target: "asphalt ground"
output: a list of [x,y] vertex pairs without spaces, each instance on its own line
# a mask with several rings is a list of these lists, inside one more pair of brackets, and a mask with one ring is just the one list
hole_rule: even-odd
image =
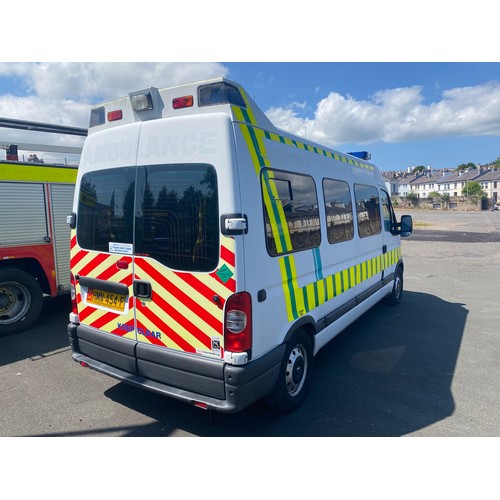
[[315,359],[315,373],[310,393],[302,408],[291,414],[276,414],[259,402],[236,416],[203,411],[127,385],[82,367],[72,361],[67,339],[66,328],[70,306],[68,297],[47,300],[40,321],[29,330],[0,339],[0,436],[207,436],[212,437],[243,436],[349,436],[500,436],[500,318],[498,311],[498,294],[500,279],[500,212],[438,212],[413,210],[414,234],[402,241],[405,264],[405,293],[402,303],[396,307],[377,305],[324,348]]
[[[414,220],[414,234],[402,241],[405,266],[405,293],[398,307],[376,306],[320,351],[316,358],[311,390],[303,406],[291,414],[276,414],[259,402],[235,416],[208,412],[135,388],[80,366],[71,359],[66,330],[70,305],[68,296],[46,301],[39,322],[29,330],[0,339],[0,479],[33,496],[48,487],[54,499],[59,488],[61,498],[77,498],[106,491],[115,496],[119,483],[125,499],[158,492],[149,489],[164,482],[135,480],[135,475],[166,473],[171,485],[176,474],[184,498],[190,497],[186,485],[201,493],[192,481],[192,469],[214,485],[229,471],[259,470],[259,477],[276,483],[276,474],[293,482],[294,499],[316,491],[320,498],[327,487],[343,494],[343,498],[359,498],[378,490],[387,498],[419,498],[423,495],[446,498],[455,493],[492,499],[491,484],[495,485],[500,428],[500,316],[498,312],[500,273],[500,212],[450,212],[410,210]],[[86,438],[123,436],[181,438],[168,441],[168,446],[148,440],[144,446],[130,445],[130,441]],[[81,486],[87,477],[109,489],[89,490]],[[422,450],[422,437],[477,438],[472,440],[426,440]],[[256,492],[246,485],[238,496],[251,499]],[[367,438],[400,436],[414,438],[394,441]],[[220,439],[205,441],[181,439],[194,436]],[[218,489],[201,489],[205,497],[217,494]],[[312,481],[298,475],[307,470]]]

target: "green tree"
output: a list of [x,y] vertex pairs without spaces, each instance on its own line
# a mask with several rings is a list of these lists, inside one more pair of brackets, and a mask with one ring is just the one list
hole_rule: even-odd
[[440,200],[441,196],[437,191],[433,191],[429,193],[428,198],[429,198],[436,201]]
[[418,166],[413,169],[413,172],[422,172],[426,170],[426,167],[422,165]]
[[406,199],[412,203],[413,205],[417,203],[418,197],[416,193],[412,191],[410,191],[410,192],[406,194]]
[[474,181],[471,181],[467,182],[463,190],[463,195],[470,197],[476,197],[481,198],[486,196],[479,182]]
[[466,164],[461,164],[457,166],[455,170],[458,172],[465,170],[467,170],[476,169],[476,165],[473,163],[470,162]]
[[500,168],[500,157],[499,157],[493,162],[495,167],[498,168]]

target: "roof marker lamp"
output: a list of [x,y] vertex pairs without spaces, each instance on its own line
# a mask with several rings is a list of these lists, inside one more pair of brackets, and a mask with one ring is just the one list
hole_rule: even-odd
[[173,109],[179,109],[188,107],[192,107],[194,103],[194,100],[192,95],[187,96],[179,97],[173,99],[172,102]]
[[133,110],[137,112],[149,110],[153,109],[153,101],[152,96],[150,92],[147,92],[143,94],[130,95],[130,99]]
[[116,110],[112,111],[109,111],[107,114],[108,122],[120,120],[124,117],[123,116],[122,110]]

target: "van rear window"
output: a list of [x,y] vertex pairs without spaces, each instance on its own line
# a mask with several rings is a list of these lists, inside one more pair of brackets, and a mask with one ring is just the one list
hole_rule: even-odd
[[140,171],[145,175],[138,189],[138,223],[136,243],[136,253],[152,257],[171,269],[189,271],[211,271],[217,267],[219,255],[219,227],[217,181],[215,169],[209,165],[183,165],[147,166]]
[[110,242],[133,244],[135,173],[135,168],[120,168],[118,169],[104,170],[87,173],[83,177],[80,185],[77,224],[77,236],[79,245],[83,248],[92,250],[108,252]]
[[217,180],[214,167],[202,164],[160,165],[140,167],[127,167],[91,172],[84,175],[81,182],[77,222],[77,236],[80,247],[91,250],[109,252],[109,242],[133,244],[134,254],[153,258],[171,269],[189,271],[210,271],[216,268],[219,258],[219,226]]

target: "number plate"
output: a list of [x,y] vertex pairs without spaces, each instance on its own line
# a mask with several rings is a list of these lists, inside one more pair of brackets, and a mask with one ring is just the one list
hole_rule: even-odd
[[125,296],[120,294],[111,293],[96,289],[89,288],[87,296],[87,301],[92,304],[103,306],[108,308],[123,312],[125,308]]

